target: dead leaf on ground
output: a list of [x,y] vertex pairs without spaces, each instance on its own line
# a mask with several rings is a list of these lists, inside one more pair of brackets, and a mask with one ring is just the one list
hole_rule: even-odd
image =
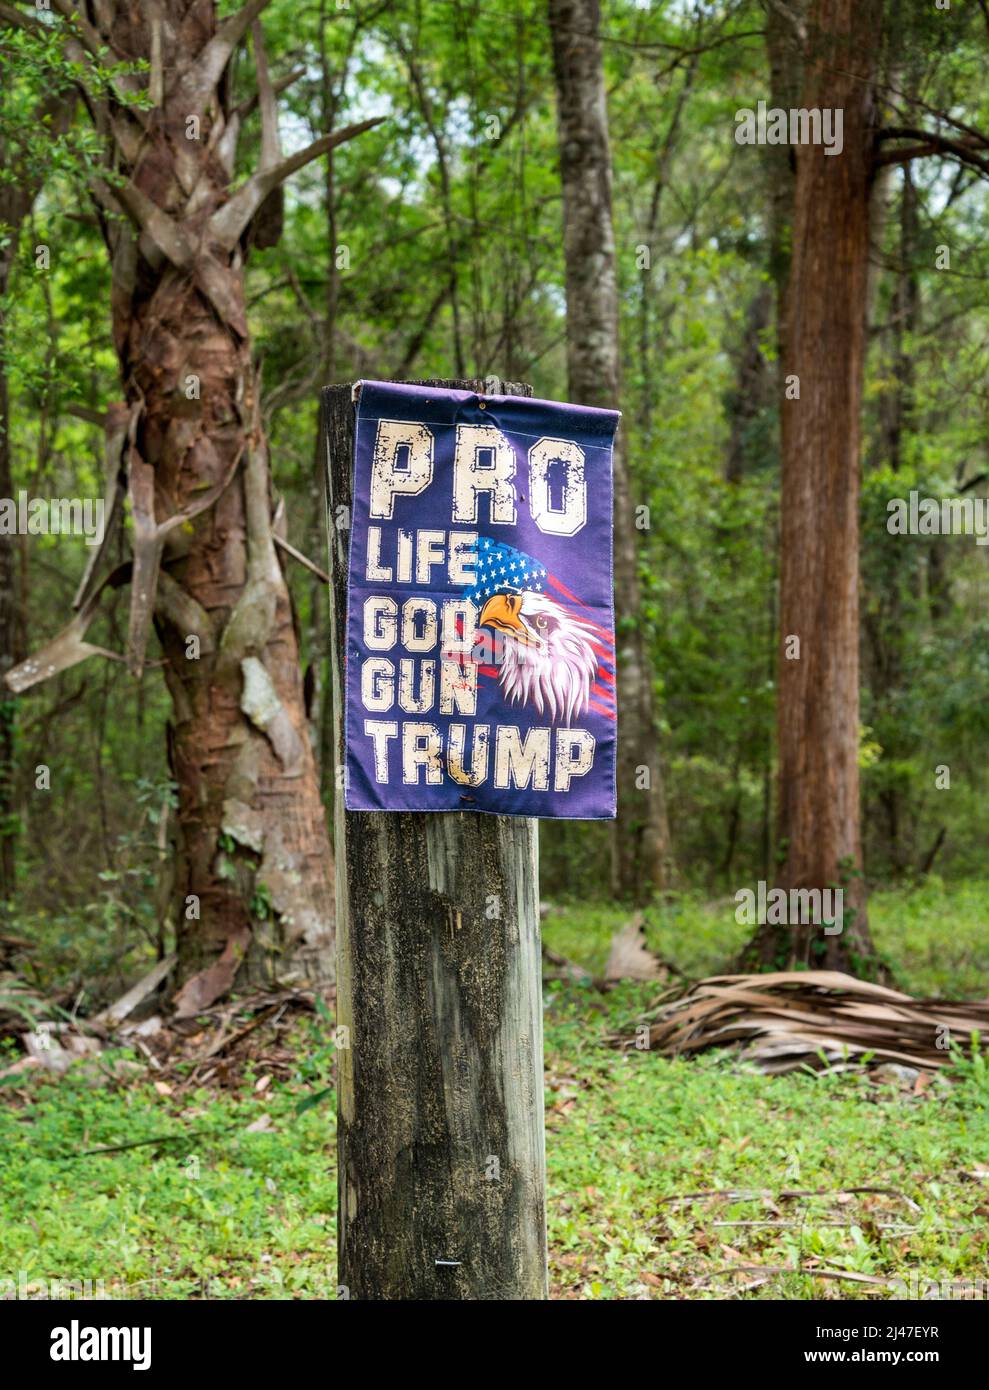
[[639,913],[620,931],[613,937],[604,976],[607,981],[632,980],[653,981],[669,979],[669,970],[646,945],[645,927],[643,915]]

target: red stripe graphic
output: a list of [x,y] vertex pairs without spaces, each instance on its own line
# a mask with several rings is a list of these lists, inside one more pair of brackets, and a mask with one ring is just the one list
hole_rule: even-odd
[[[587,605],[573,593],[552,574],[548,574],[547,577],[550,583],[572,603],[583,609],[587,609]],[[582,614],[577,614],[580,618],[599,633],[604,641],[614,649],[614,637],[613,633],[597,624]]]

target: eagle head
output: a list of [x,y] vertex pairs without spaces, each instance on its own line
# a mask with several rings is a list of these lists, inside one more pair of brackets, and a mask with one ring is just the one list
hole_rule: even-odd
[[598,663],[592,644],[592,628],[568,612],[552,598],[541,592],[528,591],[520,593],[498,591],[486,600],[480,612],[477,625],[491,628],[502,638],[499,679],[503,694],[512,704],[532,702],[541,715],[546,712],[551,720],[569,725],[587,709]]

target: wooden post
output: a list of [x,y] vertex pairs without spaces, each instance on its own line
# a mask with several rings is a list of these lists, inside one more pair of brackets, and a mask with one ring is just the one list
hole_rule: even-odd
[[[537,829],[535,820],[471,813],[351,813],[336,795],[337,1027],[349,1030],[338,1053],[339,1282],[346,1298],[457,1300],[542,1299],[547,1297],[541,964],[539,932]],[[322,416],[326,453],[331,585],[334,745],[342,768],[346,598],[353,471],[354,411],[350,384],[323,390]],[[498,394],[531,395],[531,387],[488,379],[415,383]]]

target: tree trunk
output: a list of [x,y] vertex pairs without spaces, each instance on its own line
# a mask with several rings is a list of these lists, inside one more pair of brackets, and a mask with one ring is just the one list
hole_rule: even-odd
[[[0,911],[4,911],[14,893],[16,861],[16,826],[14,792],[14,742],[15,696],[5,689],[0,696]],[[16,559],[17,536],[3,534],[0,538],[0,679],[19,659],[17,644]],[[9,432],[9,394],[5,362],[0,355],[0,497],[14,497]],[[9,261],[7,249],[0,251],[0,305],[7,293]],[[0,306],[0,354],[4,347],[4,314]],[[11,235],[10,248],[16,246],[16,233]],[[0,222],[7,221],[0,212]]]
[[[230,985],[236,973],[265,981],[292,974],[319,980],[332,974],[331,859],[305,714],[297,637],[289,594],[273,542],[271,480],[245,317],[244,258],[251,231],[234,237],[213,220],[220,209],[231,212],[232,155],[223,145],[233,121],[216,94],[221,79],[206,69],[221,33],[213,0],[164,0],[155,7],[121,0],[98,8],[112,49],[123,60],[150,63],[149,85],[157,101],[140,139],[118,138],[120,172],[130,183],[117,196],[139,226],[111,223],[113,331],[127,400],[133,411],[128,485],[136,523],[130,665],[141,670],[144,616],[152,601],[174,713],[169,742],[170,763],[178,788],[179,858],[176,879],[181,1012],[195,1012]],[[263,158],[271,158],[271,110],[264,105],[266,75],[258,28],[254,31],[265,128]],[[162,572],[154,599],[157,554]],[[183,266],[184,247],[195,248]]]
[[[544,1299],[547,1295],[541,981],[536,824],[534,820],[469,813],[433,814],[347,813],[338,795],[335,805],[338,947],[338,1069],[339,1281],[349,1298],[439,1300]],[[350,386],[327,388],[323,397],[332,588],[336,759],[343,764],[343,686],[349,533],[337,524],[352,504],[354,413]],[[530,388],[487,380],[423,382],[464,390],[529,395]]]
[[[0,141],[0,166],[10,173],[8,181],[0,183],[0,390],[0,498],[13,498],[14,493],[6,354],[8,350],[4,307],[22,230],[43,181],[43,168],[34,152],[15,148],[13,142]],[[0,693],[0,913],[13,896],[16,880],[17,820],[15,802],[15,725],[16,697],[5,688]],[[0,681],[24,657],[23,624],[19,613],[17,574],[18,537],[4,532],[0,537]],[[43,96],[30,114],[30,131],[45,130],[50,141],[62,137],[71,123],[76,101],[75,93],[62,87]]]
[[[778,685],[780,889],[844,889],[843,931],[825,936],[820,925],[762,926],[749,950],[764,964],[786,966],[801,963],[865,974],[876,969],[861,871],[859,779],[859,685],[858,532],[860,417],[864,367],[875,72],[881,21],[879,0],[815,0],[811,8],[802,107],[843,109],[843,153],[829,156],[822,145],[795,146],[797,171],[792,262],[789,288],[786,375],[799,378],[799,399],[784,400],[781,517],[781,650]],[[799,658],[794,658],[793,638],[799,639]]]
[[[310,582],[312,638],[310,644],[314,697],[309,715],[316,745],[321,798],[325,807],[332,807],[335,794],[336,763],[333,738],[332,681],[329,623],[329,600],[320,581],[314,577]],[[334,380],[340,272],[337,265],[338,199],[333,151],[325,155],[322,186],[323,212],[327,237],[326,276],[323,299],[324,317],[321,330],[319,380],[324,386]],[[319,107],[322,128],[330,129],[336,118],[338,87],[345,84],[349,68],[349,52],[339,75],[333,71],[327,46],[327,32],[331,21],[327,0],[321,0],[319,12]],[[325,520],[323,504],[325,489],[325,455],[321,428],[316,428],[310,490],[313,505],[309,533],[310,555],[319,555],[325,547]]]
[[[621,398],[618,297],[612,210],[612,176],[604,79],[599,34],[599,0],[548,0],[558,111],[558,141],[562,184],[567,312],[567,353],[569,394],[574,403],[617,409]],[[617,622],[619,717],[617,770],[618,814],[613,836],[612,876],[615,895],[645,899],[668,885],[671,872],[671,847],[661,766],[653,681],[642,629],[638,547],[630,465],[620,431],[614,448],[614,576]]]
[[[890,383],[879,399],[879,425],[876,455],[896,473],[905,463],[905,444],[912,432],[914,415],[914,388],[913,343],[920,326],[920,290],[917,266],[919,233],[917,195],[909,162],[902,167],[898,258],[886,329],[884,373]],[[900,538],[882,532],[875,540],[881,564],[875,610],[866,618],[865,654],[871,657],[868,685],[876,715],[889,719],[904,678],[903,660],[906,616],[903,602],[912,570],[912,557]],[[899,875],[912,857],[903,835],[905,817],[904,792],[894,780],[879,790],[876,798],[886,830],[886,848],[892,870]],[[909,755],[909,748],[899,747],[894,739],[882,738],[887,758],[892,762]]]
[[725,481],[736,486],[750,470],[752,462],[764,458],[764,447],[760,429],[761,417],[772,408],[777,375],[768,369],[763,349],[763,334],[769,326],[773,309],[773,293],[771,285],[764,281],[759,285],[749,304],[737,354],[735,383],[726,400],[726,410],[729,421],[729,437],[724,470]]
[[[786,344],[787,306],[794,207],[794,151],[790,145],[767,144],[761,147],[768,201],[768,269],[775,290],[777,343],[777,366],[781,394],[787,356]],[[766,22],[765,37],[770,79],[770,107],[788,110],[799,107],[805,62],[807,0],[766,0]]]

